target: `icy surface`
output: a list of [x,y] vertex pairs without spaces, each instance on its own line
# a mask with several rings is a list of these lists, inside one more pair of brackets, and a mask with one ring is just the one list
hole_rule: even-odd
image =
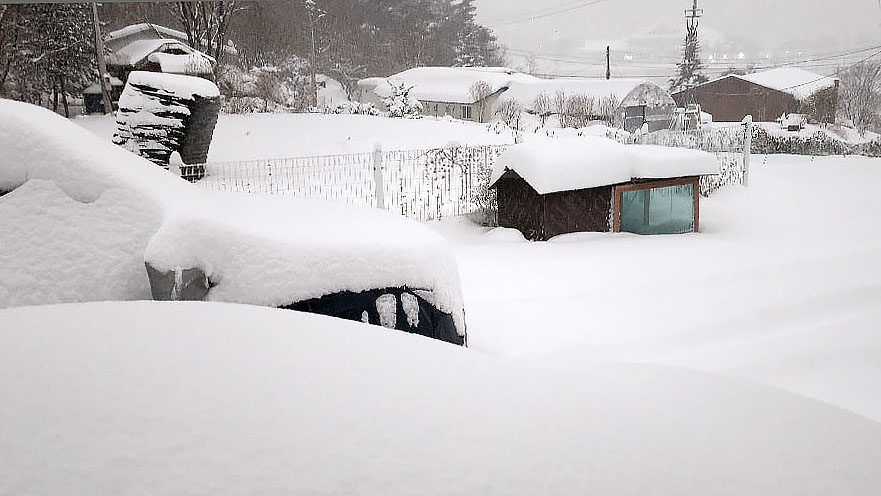
[[[201,269],[213,283],[208,299],[276,307],[337,292],[407,286],[425,291],[426,300],[453,316],[460,332],[465,332],[456,262],[444,239],[424,226],[379,209],[353,207],[340,203],[207,192],[39,107],[0,99],[0,190],[13,192],[0,197],[0,226],[7,235],[0,247],[0,308],[17,304],[142,298],[150,295],[143,262],[168,271],[180,267]],[[105,280],[103,289],[93,285]]]
[[227,494],[428,495],[471,494],[616,494],[762,496],[771,494],[876,496],[881,462],[881,425],[858,416],[787,392],[701,372],[646,365],[596,364],[574,368],[533,365],[498,359],[413,336],[309,314],[227,304],[134,302],[8,309],[0,311],[0,440],[0,494],[130,494],[179,495],[204,490]]
[[576,138],[535,138],[506,150],[497,160],[491,178],[491,183],[495,183],[507,170],[513,170],[530,184],[538,193],[543,194],[623,183],[635,178],[666,178],[719,173],[719,165],[714,155],[699,151],[646,145],[624,145],[606,138],[594,137]]

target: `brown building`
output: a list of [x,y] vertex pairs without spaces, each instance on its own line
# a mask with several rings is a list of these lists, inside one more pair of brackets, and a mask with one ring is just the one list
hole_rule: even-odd
[[702,111],[711,113],[715,122],[739,122],[747,115],[751,115],[755,121],[762,122],[775,121],[784,114],[795,113],[807,113],[811,120],[819,122],[834,122],[837,104],[838,80],[796,68],[780,68],[741,76],[732,74],[701,84],[689,90],[677,92],[672,95],[677,104],[682,107],[689,103],[699,103]]

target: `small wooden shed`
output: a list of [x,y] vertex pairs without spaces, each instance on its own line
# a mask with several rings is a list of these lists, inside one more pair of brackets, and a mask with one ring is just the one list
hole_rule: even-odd
[[513,146],[499,157],[490,181],[497,194],[499,226],[519,229],[528,240],[546,240],[561,234],[576,232],[631,232],[639,234],[667,234],[699,231],[699,176],[719,173],[719,164],[713,154],[692,150],[646,145],[624,145],[605,138],[575,138],[538,140]]

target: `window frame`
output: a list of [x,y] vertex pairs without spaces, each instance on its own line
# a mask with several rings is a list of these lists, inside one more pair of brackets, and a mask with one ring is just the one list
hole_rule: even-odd
[[621,224],[621,193],[631,191],[638,191],[686,185],[693,184],[693,232],[699,232],[699,220],[700,176],[690,176],[681,178],[657,180],[652,180],[636,183],[625,183],[613,186],[612,203],[612,224],[613,232],[620,232]]

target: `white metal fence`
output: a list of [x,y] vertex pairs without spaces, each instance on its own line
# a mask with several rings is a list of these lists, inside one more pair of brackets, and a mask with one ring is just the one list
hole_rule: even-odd
[[[489,189],[489,181],[494,164],[507,145],[485,145],[397,151],[377,151],[365,153],[226,162],[184,167],[183,175],[192,179],[199,178],[197,184],[213,190],[284,195],[295,197],[333,200],[388,209],[414,219],[424,221],[465,214],[486,214],[486,222],[493,222],[496,209],[494,191]],[[722,186],[744,183],[749,141],[745,139],[747,131],[742,125],[713,130],[681,132],[662,131],[648,134],[610,136],[626,144],[650,144],[698,149],[716,154],[721,166],[721,175],[701,178],[701,193],[706,196]]]
[[[488,187],[493,165],[506,146],[502,145],[486,145],[416,150],[380,151],[353,154],[255,160],[240,162],[209,163],[204,165],[204,177],[196,183],[212,190],[285,195],[295,197],[333,200],[388,209],[417,220],[431,220],[449,216],[485,212],[491,214],[495,203],[493,192]],[[196,175],[203,170],[192,170]]]

